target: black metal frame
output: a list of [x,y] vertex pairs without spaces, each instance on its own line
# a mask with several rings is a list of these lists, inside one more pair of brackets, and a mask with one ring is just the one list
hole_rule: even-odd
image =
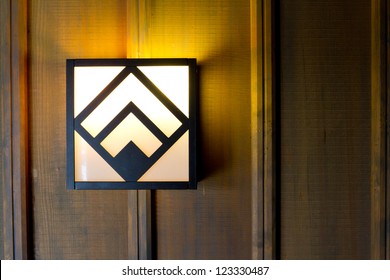
[[[67,105],[67,189],[88,190],[94,189],[98,190],[151,189],[195,189],[197,184],[196,160],[197,156],[196,134],[197,126],[197,72],[196,59],[185,59],[180,58],[176,59],[68,59],[66,63]],[[182,124],[169,138],[145,115],[138,108],[134,103],[130,102],[97,136],[93,137],[80,125],[93,111],[130,73],[137,77],[150,91]],[[120,153],[116,157],[112,156],[100,146],[101,141],[131,112],[163,143],[149,159],[139,152],[139,148],[132,143],[124,148],[138,155],[132,161]],[[189,119],[184,115],[136,66],[189,66]],[[160,182],[137,182],[136,180],[151,166],[187,131],[189,131],[189,181]],[[76,182],[74,164],[74,131],[78,132],[102,157],[108,163],[117,171],[117,173],[119,169],[126,182]],[[74,70],[75,66],[124,66],[125,68],[99,93],[95,99],[90,102],[76,118],[74,118]],[[128,170],[137,167],[137,173],[131,175]]]

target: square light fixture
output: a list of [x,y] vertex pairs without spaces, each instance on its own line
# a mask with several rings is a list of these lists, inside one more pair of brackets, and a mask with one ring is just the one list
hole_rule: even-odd
[[67,68],[67,189],[171,189],[196,188],[196,119],[197,115],[196,100],[196,79],[197,73],[196,59],[67,59]]

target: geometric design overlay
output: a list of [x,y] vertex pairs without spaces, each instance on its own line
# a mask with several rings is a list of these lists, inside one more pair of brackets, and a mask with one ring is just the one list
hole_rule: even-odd
[[109,82],[113,80],[124,68],[122,65],[122,67],[116,66],[118,67],[75,67],[74,72],[75,79],[74,84],[74,91],[83,93],[82,95],[78,95],[74,105],[74,115],[76,116],[105,88]]
[[[188,129],[188,118],[168,99],[165,96],[137,67],[126,66],[110,83],[102,92],[97,95],[75,119],[75,129],[88,144],[124,179],[128,181],[137,181]],[[94,138],[81,124],[105,99],[109,97],[110,93],[126,79],[129,74],[133,74],[168,110],[181,122],[181,126],[175,131],[171,137],[166,137],[164,133],[131,101],[126,105],[122,111],[118,112],[112,121],[97,135]],[[147,127],[162,144],[149,158],[132,140],[114,157],[102,147],[101,143],[129,114],[133,114],[146,127]]]
[[124,181],[116,171],[98,154],[96,152],[76,131],[75,136],[75,177],[76,181]]
[[[182,93],[188,91],[189,75],[187,66],[177,66],[173,67],[167,66],[156,67],[144,66],[140,66],[139,69],[161,90],[170,100],[174,102],[177,107],[188,117],[189,115],[189,95]],[[167,82],[167,77],[172,77],[176,82]],[[162,70],[166,75],[160,75]]]
[[176,180],[187,181],[189,180],[189,176],[188,169],[189,171],[188,146],[188,138],[189,134],[188,131],[156,162],[138,181],[172,181]]
[[100,144],[114,157],[130,142],[132,142],[138,147],[149,157],[161,146],[161,143],[139,119],[133,114],[129,114]]
[[[94,60],[92,61],[106,63],[102,68],[96,63],[89,64],[89,60],[79,60],[79,64],[71,64],[74,60],[68,60],[67,71],[67,124],[68,146],[73,147],[73,152],[68,148],[68,158],[73,159],[74,163],[68,163],[68,185],[74,181],[75,188],[112,188],[105,183],[113,183],[113,189],[133,189],[154,188],[158,185],[164,188],[183,188],[185,182],[187,187],[194,187],[195,172],[190,170],[196,168],[194,153],[191,149],[195,150],[195,122],[189,118],[194,112],[194,99],[189,97],[193,90],[188,88],[196,86],[193,79],[196,60],[191,60],[191,67],[179,59],[172,64],[155,66],[145,60],[139,65],[122,60],[114,61],[111,65],[109,60]],[[104,77],[104,82],[99,81],[99,85],[92,84],[91,89],[86,85],[80,86],[81,78],[76,75],[81,72],[84,78],[88,76],[89,66],[95,73],[104,74],[99,68],[110,69],[110,78]],[[77,104],[75,94],[80,95],[79,88],[89,91],[88,98]],[[155,184],[148,188],[148,183]],[[89,182],[96,183],[90,187]],[[71,121],[68,117],[71,112]],[[78,86],[75,88],[75,80]]]

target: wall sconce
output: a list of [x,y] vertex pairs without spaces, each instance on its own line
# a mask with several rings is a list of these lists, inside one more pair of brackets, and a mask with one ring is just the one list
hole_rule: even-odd
[[169,189],[196,188],[196,119],[197,115],[196,100],[196,75],[197,70],[196,59],[67,59],[67,189]]

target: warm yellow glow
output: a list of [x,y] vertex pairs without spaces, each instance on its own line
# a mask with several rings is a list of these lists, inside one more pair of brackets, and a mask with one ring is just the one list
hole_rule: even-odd
[[189,115],[189,66],[140,66],[138,67],[172,102],[188,117]]
[[157,139],[133,114],[129,114],[102,142],[101,144],[114,158],[131,140],[139,148],[149,157],[160,147],[162,143]]
[[119,66],[121,67],[74,67],[74,115],[75,117],[97,96],[125,67]]

